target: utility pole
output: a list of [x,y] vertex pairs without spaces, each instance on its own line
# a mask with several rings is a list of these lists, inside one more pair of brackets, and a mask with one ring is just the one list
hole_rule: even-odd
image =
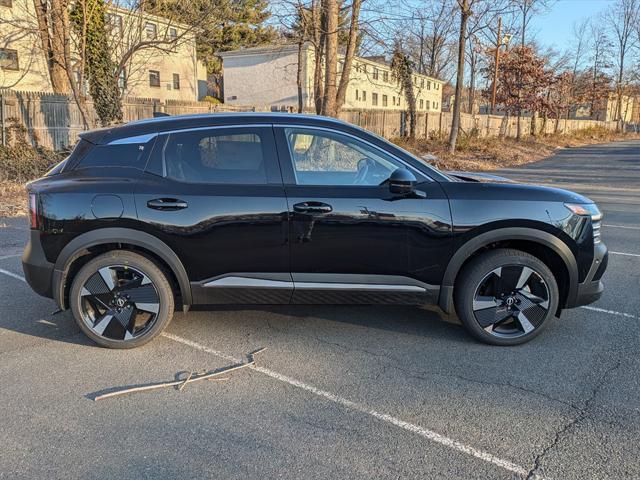
[[502,43],[501,33],[502,23],[502,19],[503,18],[499,17],[498,22],[497,39],[495,47],[494,70],[493,75],[492,90],[491,99],[490,114],[494,114],[495,105],[496,101],[496,96],[498,75],[499,63],[499,56],[500,50]]

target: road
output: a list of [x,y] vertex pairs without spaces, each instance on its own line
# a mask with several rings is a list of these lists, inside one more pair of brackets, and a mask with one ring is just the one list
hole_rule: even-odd
[[[483,478],[536,478],[565,479],[640,478],[640,142],[629,142],[563,150],[554,157],[525,167],[501,172],[508,177],[573,189],[597,201],[605,213],[603,237],[612,252],[603,298],[593,306],[565,312],[545,333],[529,344],[512,348],[491,347],[474,342],[459,325],[441,320],[435,313],[412,307],[324,307],[238,308],[176,315],[166,334],[145,347],[128,351],[113,351],[95,347],[77,330],[69,312],[53,316],[54,302],[34,295],[24,282],[17,254],[26,240],[26,219],[0,219],[0,478]],[[227,366],[258,347],[269,347],[259,358],[258,368],[239,371],[227,381],[193,384],[180,391],[169,389],[94,402],[91,398],[114,387],[174,379],[175,372],[196,371]]]

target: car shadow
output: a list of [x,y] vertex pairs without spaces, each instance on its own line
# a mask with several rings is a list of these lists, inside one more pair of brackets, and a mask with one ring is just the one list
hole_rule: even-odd
[[[466,333],[454,317],[445,317],[430,309],[412,306],[362,305],[240,305],[234,306],[193,307],[186,315],[176,310],[173,321],[178,321],[185,332],[189,330],[189,325],[204,322],[218,323],[224,314],[224,321],[232,321],[236,329],[253,328],[260,322],[279,323],[278,328],[286,330],[291,323],[299,320],[312,328],[314,322],[328,321],[348,325],[363,327],[363,334],[372,329],[434,339],[445,339],[450,342],[464,343],[475,342]],[[0,328],[10,332],[51,341],[55,341],[100,348],[79,330],[70,311],[54,313],[56,308],[53,302],[39,298],[27,305],[17,305],[10,310],[21,309],[23,313],[18,317],[9,313],[7,308],[0,316]],[[11,341],[9,345],[0,344],[0,352],[17,348]],[[19,296],[23,303],[30,302],[34,298]],[[24,339],[16,341],[20,344],[28,345],[34,343]],[[255,313],[249,317],[245,313],[249,311]],[[218,324],[211,328],[221,328]]]

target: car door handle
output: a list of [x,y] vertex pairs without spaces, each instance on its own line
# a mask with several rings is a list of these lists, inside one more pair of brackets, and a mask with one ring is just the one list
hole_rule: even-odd
[[330,213],[332,210],[332,206],[328,204],[321,202],[311,201],[294,204],[293,208],[295,212],[302,213]]
[[184,209],[188,207],[187,202],[178,199],[170,198],[160,198],[156,199],[147,201],[147,207],[152,209],[168,211]]

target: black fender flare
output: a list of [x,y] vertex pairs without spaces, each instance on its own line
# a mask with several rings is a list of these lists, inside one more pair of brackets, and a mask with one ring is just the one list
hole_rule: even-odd
[[478,250],[496,242],[510,240],[524,240],[538,243],[551,249],[562,259],[569,273],[569,286],[567,304],[572,304],[571,300],[577,295],[578,279],[578,268],[576,258],[568,246],[559,238],[545,231],[524,227],[509,227],[489,231],[472,238],[457,249],[448,264],[444,274],[438,301],[439,306],[446,314],[453,313],[453,292],[455,280],[464,262]]
[[127,243],[148,250],[162,259],[169,267],[177,279],[179,285],[183,306],[192,305],[192,297],[189,279],[184,266],[174,251],[166,244],[156,237],[147,233],[127,228],[102,228],[79,235],[66,245],[59,254],[54,267],[53,276],[53,298],[61,309],[66,309],[64,296],[68,267],[88,248],[107,243]]

